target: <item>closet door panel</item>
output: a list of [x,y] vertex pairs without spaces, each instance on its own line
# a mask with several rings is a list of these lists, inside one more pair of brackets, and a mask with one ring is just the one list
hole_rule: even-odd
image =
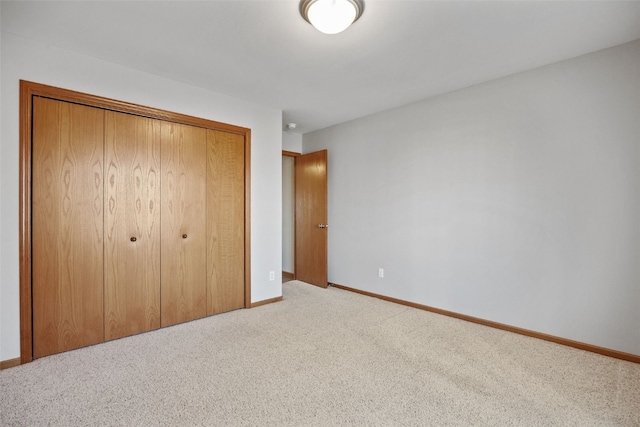
[[207,243],[208,265],[207,278],[208,291],[207,298],[207,314],[211,315],[244,307],[244,214],[245,210],[244,201],[244,136],[220,131],[207,130]]
[[127,114],[107,111],[105,119],[105,166],[106,170],[105,199],[105,337],[108,340],[160,328],[160,121]]
[[103,294],[103,150],[104,112],[99,109],[38,97],[33,98],[32,159],[32,257],[33,355],[36,358],[97,343],[104,340]]
[[161,130],[162,184],[161,222],[162,226],[161,249],[161,319],[162,327],[206,316],[206,166],[206,158],[207,150],[205,129],[168,122],[162,122]]

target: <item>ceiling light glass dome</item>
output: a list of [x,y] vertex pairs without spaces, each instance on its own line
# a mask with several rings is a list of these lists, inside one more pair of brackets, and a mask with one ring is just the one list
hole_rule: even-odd
[[304,19],[313,25],[318,30],[326,34],[336,34],[342,32],[347,28],[361,16],[364,9],[364,4],[362,0],[302,0],[300,3],[300,12]]

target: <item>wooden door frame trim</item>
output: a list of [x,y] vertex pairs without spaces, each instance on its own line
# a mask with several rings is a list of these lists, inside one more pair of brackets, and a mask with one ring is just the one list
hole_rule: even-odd
[[20,363],[27,363],[33,361],[32,322],[32,275],[31,268],[32,264],[31,249],[32,236],[31,232],[32,172],[31,166],[32,158],[31,136],[32,118],[32,98],[37,96],[69,102],[166,121],[189,125],[236,134],[244,136],[245,144],[245,163],[244,167],[245,181],[245,214],[244,218],[245,240],[245,276],[244,303],[246,308],[251,307],[251,211],[250,207],[251,193],[251,129],[126,102],[23,80],[20,81],[19,132],[19,210],[20,308]]
[[290,151],[282,150],[282,156],[293,157],[297,157],[303,155],[300,153]]

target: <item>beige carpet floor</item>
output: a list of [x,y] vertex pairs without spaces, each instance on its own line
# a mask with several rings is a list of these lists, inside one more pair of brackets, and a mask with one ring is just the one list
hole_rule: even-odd
[[0,372],[0,425],[5,426],[310,426],[425,426],[448,425],[510,426],[640,426],[640,365],[634,364],[410,308],[333,288],[324,290],[296,281],[284,284],[284,301],[251,309],[237,311],[49,357]]

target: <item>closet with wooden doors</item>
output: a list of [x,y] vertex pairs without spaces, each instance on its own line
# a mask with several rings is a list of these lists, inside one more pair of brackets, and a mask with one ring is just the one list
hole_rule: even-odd
[[42,96],[32,96],[31,101],[31,257],[32,355],[36,358],[244,307],[246,299],[246,136],[240,133],[166,120]]

